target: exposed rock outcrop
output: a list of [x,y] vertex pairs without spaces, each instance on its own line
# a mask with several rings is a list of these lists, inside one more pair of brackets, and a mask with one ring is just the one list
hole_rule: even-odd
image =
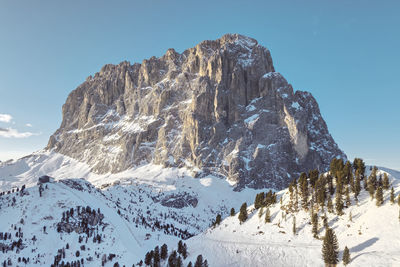
[[204,41],[180,54],[171,48],[160,58],[153,57],[138,64],[123,62],[117,65],[106,64],[100,72],[90,77],[69,95],[63,107],[63,118],[61,126],[50,139],[47,148],[87,163],[98,173],[119,172],[141,164],[151,162],[167,166],[188,167],[199,175],[213,174],[227,177],[241,188],[245,185],[256,188],[267,187],[281,188],[301,171],[316,168],[325,171],[333,157],[346,157],[332,138],[322,117],[317,103],[309,92],[294,91],[292,87],[274,68],[269,50],[258,44],[256,40],[238,34],[228,34],[215,41]]

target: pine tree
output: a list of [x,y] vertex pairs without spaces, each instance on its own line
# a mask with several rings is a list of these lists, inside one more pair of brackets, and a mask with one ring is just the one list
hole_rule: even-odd
[[221,215],[219,214],[217,214],[214,225],[216,226],[220,224],[221,222]]
[[296,235],[296,230],[297,232],[296,225],[296,218],[297,217],[293,216],[293,225],[292,230],[294,235]]
[[265,216],[265,223],[270,223],[271,221],[270,211],[269,208],[267,208]]
[[350,262],[350,253],[348,247],[346,246],[343,252],[343,256],[342,259],[343,263],[345,266],[349,264]]
[[391,204],[394,204],[395,200],[394,189],[392,186],[390,196],[390,200]]
[[300,190],[300,191],[302,198],[302,205],[303,209],[306,209],[308,205],[308,199],[309,195],[308,184],[307,176],[305,173],[301,173],[299,180]]
[[261,218],[263,214],[263,208],[262,206],[259,210],[258,214],[259,218]]
[[258,209],[263,206],[263,204],[265,197],[264,192],[262,192],[256,195],[254,205],[255,209]]
[[388,190],[390,186],[389,178],[388,177],[387,173],[384,173],[383,184],[383,189]]
[[340,193],[338,194],[336,194],[336,201],[335,206],[337,215],[339,216],[343,215],[343,208],[344,206],[342,198]]
[[350,198],[349,189],[347,186],[345,191],[346,199],[346,207],[350,207],[351,206],[351,202]]
[[317,238],[318,236],[318,215],[317,213],[313,213],[312,216],[312,232],[314,237]]
[[357,173],[354,187],[354,196],[356,201],[358,200],[358,196],[361,190],[360,177],[359,173],[358,175]]
[[375,191],[375,187],[372,183],[368,183],[368,191],[370,195],[371,199],[375,198],[374,197]]
[[328,196],[328,200],[327,207],[329,213],[333,213],[333,205],[332,200],[330,196]]
[[322,254],[324,261],[328,266],[330,265],[335,266],[338,262],[338,247],[339,249],[337,238],[334,232],[331,228],[327,228],[326,231],[324,239],[323,238]]
[[156,246],[154,250],[153,258],[154,260],[153,259],[154,263],[154,266],[159,266],[160,264],[160,251],[158,246]]
[[176,265],[174,266],[179,267],[183,267],[183,262],[181,256],[179,256],[176,261]]
[[235,210],[236,209],[232,208],[231,207],[230,216],[235,216]]
[[324,228],[327,229],[329,227],[328,222],[328,217],[326,213],[325,212],[323,219]]
[[383,188],[380,186],[379,186],[376,192],[375,199],[376,197],[376,204],[378,207],[382,205],[384,201],[383,196]]
[[194,265],[194,267],[202,267],[203,265],[203,258],[201,254],[199,256],[198,254],[196,261]]
[[164,244],[161,246],[161,250],[160,255],[161,259],[163,259],[163,260],[167,259],[168,255],[168,249],[166,244]]
[[152,260],[153,253],[149,252],[147,252],[145,256],[145,260],[144,263],[149,266],[150,264],[151,266]]
[[400,207],[400,193],[398,196],[398,204]]
[[242,223],[247,220],[248,215],[247,212],[247,203],[245,203],[247,202],[243,203],[240,209],[239,218],[240,223]]

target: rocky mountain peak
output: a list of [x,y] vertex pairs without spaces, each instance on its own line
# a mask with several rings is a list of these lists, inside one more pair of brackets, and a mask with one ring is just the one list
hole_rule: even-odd
[[161,58],[154,57],[132,65],[125,61],[117,65],[107,64],[97,73],[90,77],[69,95],[63,107],[63,120],[60,127],[50,139],[47,148],[87,163],[98,173],[118,172],[146,163],[162,164],[167,167],[187,167],[200,176],[211,174],[227,178],[239,187],[248,186],[258,188],[267,186],[281,188],[302,170],[317,168],[324,171],[333,157],[346,157],[333,140],[321,115],[317,103],[310,93],[298,91],[294,92],[292,87],[281,74],[275,72],[269,50],[259,44],[253,39],[239,34],[227,34],[216,40],[204,41],[180,54],[173,49],[169,49]]

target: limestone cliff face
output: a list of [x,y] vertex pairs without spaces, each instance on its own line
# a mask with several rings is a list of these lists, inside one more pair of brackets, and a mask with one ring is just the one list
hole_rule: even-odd
[[180,54],[171,48],[160,58],[153,57],[138,64],[123,62],[117,65],[105,65],[100,72],[90,77],[69,95],[63,107],[63,119],[60,127],[50,138],[47,148],[87,163],[98,173],[118,172],[149,162],[171,166],[191,168],[198,176],[210,174],[226,177],[240,188],[247,186],[256,188],[267,187],[281,188],[301,171],[317,168],[325,171],[333,157],[346,157],[332,138],[322,117],[317,103],[310,93],[298,91],[294,93],[293,88],[274,68],[269,50],[259,45],[256,40],[236,34],[230,34],[214,41],[204,41]]

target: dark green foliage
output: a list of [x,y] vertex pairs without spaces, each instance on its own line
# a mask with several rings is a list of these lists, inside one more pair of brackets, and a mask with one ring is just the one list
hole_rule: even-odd
[[398,204],[400,207],[400,193],[398,196]]
[[380,186],[379,186],[376,192],[375,199],[376,197],[376,204],[378,207],[382,205],[384,201],[383,196],[383,188]]
[[331,228],[327,228],[326,230],[324,240],[323,238],[322,254],[324,261],[327,264],[337,264],[338,262],[338,243],[337,238],[334,232]]
[[247,211],[247,203],[245,203],[247,202],[243,203],[240,209],[239,218],[240,223],[242,223],[247,220],[248,216]]
[[203,267],[203,258],[201,254],[199,256],[198,254],[196,261],[194,265],[194,267]]
[[265,215],[265,223],[270,223],[271,221],[271,217],[269,208],[267,208]]
[[370,195],[371,198],[373,199],[375,192],[375,186],[371,183],[369,183],[368,186],[368,191]]
[[335,177],[337,177],[339,171],[343,171],[344,166],[343,161],[342,159],[333,158],[330,164],[330,173]]
[[189,262],[187,266],[188,267],[193,267],[192,262]]
[[151,252],[147,252],[145,256],[144,264],[145,263],[147,265],[151,265],[153,256]]
[[296,224],[296,218],[297,217],[293,216],[293,222],[292,231],[294,235],[295,235],[297,231]]
[[351,203],[349,191],[349,187],[346,187],[345,191],[346,203],[346,207],[350,207]]
[[183,267],[183,262],[181,256],[179,256],[176,261],[176,263],[175,267]]
[[382,184],[383,188],[383,189],[388,190],[390,186],[389,178],[388,177],[387,173],[384,173],[384,176]]
[[232,208],[231,207],[230,216],[234,216],[235,214],[235,210],[236,209]]
[[343,256],[342,259],[343,263],[345,266],[349,264],[350,262],[350,253],[348,247],[346,246],[343,252]]
[[263,204],[265,196],[264,192],[262,192],[256,195],[254,205],[255,209],[258,209],[263,206]]
[[337,215],[341,216],[342,214],[343,216],[343,210],[344,206],[341,194],[338,194],[337,192],[336,197],[336,201],[335,206]]
[[171,267],[176,267],[178,258],[177,257],[177,252],[174,250],[170,255],[168,259],[168,266]]
[[330,196],[328,196],[328,200],[327,207],[329,213],[333,213],[333,205],[332,200]]
[[159,266],[160,264],[160,250],[158,246],[156,246],[154,250],[153,257],[154,266]]
[[390,194],[390,200],[391,204],[394,204],[395,200],[394,189],[392,186]]
[[359,173],[358,175],[357,173],[354,185],[354,192],[353,190],[355,198],[357,200],[358,200],[358,196],[361,190],[360,177]]
[[166,244],[164,244],[161,246],[161,250],[160,255],[161,259],[163,259],[163,260],[167,259],[168,255],[168,249]]
[[221,222],[221,215],[219,214],[217,214],[214,224],[214,226],[216,226],[220,224]]
[[365,179],[364,178],[365,172],[365,164],[363,160],[359,158],[355,158],[353,162],[353,168],[356,172],[357,174],[357,171],[360,176],[361,180]]
[[312,232],[314,237],[316,238],[318,234],[318,215],[317,213],[313,213],[312,216]]
[[308,204],[309,191],[308,188],[308,181],[307,176],[305,173],[301,173],[299,180],[300,189],[300,193],[302,197],[302,206],[304,209],[307,208]]
[[311,186],[312,187],[314,188],[319,177],[319,171],[315,169],[310,171],[309,172],[309,182]]

